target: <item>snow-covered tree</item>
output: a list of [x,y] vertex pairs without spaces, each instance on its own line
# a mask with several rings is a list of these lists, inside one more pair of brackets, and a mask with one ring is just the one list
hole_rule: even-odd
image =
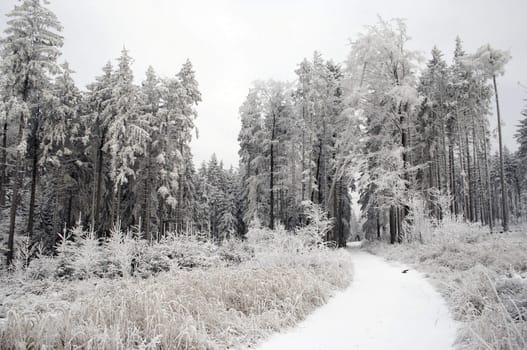
[[141,215],[142,229],[147,240],[151,240],[151,230],[152,208],[158,201],[158,197],[156,189],[159,185],[157,174],[161,171],[160,163],[155,160],[163,151],[161,147],[162,144],[160,128],[161,121],[159,115],[159,111],[161,107],[161,81],[151,66],[147,70],[145,79],[142,84],[143,112],[144,126],[149,135],[143,157],[141,157],[139,166],[138,181],[142,187],[142,194]]
[[362,211],[366,218],[364,230],[371,234],[384,218],[384,211],[388,210],[391,242],[402,239],[402,221],[406,215],[410,175],[408,156],[409,152],[409,135],[413,124],[414,108],[418,102],[415,70],[419,57],[417,53],[406,48],[409,39],[405,23],[401,20],[384,21],[380,19],[378,24],[371,26],[352,43],[351,52],[347,62],[348,78],[346,82],[347,102],[362,121],[364,130],[363,145],[363,159],[360,182]]
[[507,194],[507,190],[505,184],[503,146],[501,126],[501,118],[496,77],[505,74],[505,66],[511,57],[509,52],[492,48],[490,45],[484,45],[477,50],[475,54],[471,55],[466,62],[480,72],[486,77],[492,80],[496,105],[498,132],[499,145],[500,163],[501,200],[502,202],[502,223],[504,232],[509,230],[509,219]]
[[84,117],[89,131],[87,135],[90,139],[90,147],[93,159],[93,181],[91,211],[91,225],[92,229],[98,232],[103,232],[109,230],[111,225],[110,208],[112,188],[109,175],[110,169],[110,155],[105,146],[109,139],[109,132],[114,116],[111,102],[114,83],[113,66],[109,61],[103,68],[103,74],[96,78],[95,82],[88,86],[88,92],[84,102],[87,115]]
[[57,236],[61,231],[62,227],[71,228],[75,222],[73,213],[74,199],[77,204],[78,212],[82,210],[79,205],[81,197],[88,194],[83,183],[86,178],[84,175],[87,171],[87,160],[84,154],[88,142],[85,137],[85,131],[83,123],[79,116],[79,111],[81,99],[81,93],[75,85],[72,76],[73,72],[66,62],[61,67],[61,74],[57,75],[51,91],[51,95],[46,110],[47,117],[42,134],[42,146],[40,162],[45,174],[45,192],[42,199],[41,217],[46,213],[45,208],[47,208],[51,217],[50,230],[47,241],[53,246]]
[[252,221],[256,215],[273,230],[276,218],[280,217],[279,210],[285,205],[280,201],[280,187],[283,182],[287,164],[287,146],[288,135],[291,131],[286,125],[292,114],[291,92],[288,84],[274,81],[258,82],[250,91],[247,99],[240,109],[242,120],[242,129],[239,135],[239,140],[242,146],[240,151],[243,174],[247,188],[247,210],[245,216],[246,223]]
[[43,114],[42,107],[46,92],[50,85],[49,77],[59,71],[57,61],[63,41],[60,33],[62,27],[55,14],[45,6],[41,0],[24,0],[9,13],[4,37],[1,41],[2,73],[6,81],[4,87],[10,109],[9,113],[17,114],[18,125],[8,126],[18,129],[16,140],[16,153],[14,165],[12,196],[8,237],[8,248],[7,263],[10,264],[13,258],[15,226],[24,172],[24,160],[27,155],[31,158],[31,184],[29,210],[27,228],[30,235],[33,227],[36,183],[38,177],[39,135]]

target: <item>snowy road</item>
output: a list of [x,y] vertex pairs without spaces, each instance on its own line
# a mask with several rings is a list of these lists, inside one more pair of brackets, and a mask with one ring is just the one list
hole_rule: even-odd
[[409,350],[443,350],[452,349],[455,339],[457,323],[451,319],[444,301],[422,275],[410,269],[407,273],[401,273],[406,267],[388,262],[383,259],[361,251],[353,249],[350,253],[354,263],[354,280],[349,288],[335,295],[327,304],[316,311],[294,329],[286,333],[274,335],[256,350],[396,350],[400,349]]

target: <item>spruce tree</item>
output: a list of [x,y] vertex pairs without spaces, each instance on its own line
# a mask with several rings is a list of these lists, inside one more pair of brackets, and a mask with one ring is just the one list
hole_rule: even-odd
[[[16,141],[16,154],[14,168],[14,179],[10,215],[9,221],[7,263],[11,263],[14,252],[14,240],[17,211],[20,200],[20,192],[24,175],[24,161],[27,155],[31,157],[31,185],[29,211],[27,222],[27,233],[31,235],[33,227],[36,184],[38,173],[39,141],[39,133],[43,115],[42,107],[45,91],[50,86],[49,77],[60,71],[57,62],[63,40],[59,33],[63,28],[54,13],[46,7],[42,0],[25,0],[20,5],[16,5],[8,15],[7,27],[5,31],[5,37],[1,40],[2,72],[6,80],[5,87],[8,101],[11,105],[11,112],[17,114],[18,124],[12,126],[18,129]],[[28,147],[32,152],[27,153]]]

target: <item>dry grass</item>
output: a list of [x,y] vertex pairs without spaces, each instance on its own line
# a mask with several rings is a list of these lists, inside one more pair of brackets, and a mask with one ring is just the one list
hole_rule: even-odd
[[488,228],[454,222],[445,222],[441,227],[429,228],[426,232],[422,232],[423,244],[416,242],[393,246],[383,243],[373,243],[366,246],[369,251],[396,260],[401,260],[412,264],[418,269],[425,272],[434,279],[439,289],[448,301],[455,318],[463,322],[463,326],[459,333],[458,344],[459,349],[486,349],[527,350],[527,237],[524,233],[488,234]]
[[[67,250],[70,258],[42,259],[47,267],[25,269],[3,277],[2,283],[11,283],[9,288],[2,288],[4,308],[8,309],[6,321],[0,334],[0,349],[75,349],[222,349],[249,346],[269,334],[295,324],[328,299],[332,292],[349,284],[351,278],[349,257],[346,253],[308,244],[302,234],[290,235],[283,231],[273,232],[257,229],[251,233],[248,242],[229,242],[220,248],[207,242],[202,244],[193,239],[174,238],[174,242],[164,242],[155,250],[140,246],[141,256],[130,241],[114,242],[113,250],[118,252],[110,265],[117,271],[105,277],[95,277],[109,268],[100,268],[101,262],[109,263],[103,252]],[[144,262],[138,264],[138,273],[130,273],[128,266],[131,256]],[[151,266],[170,266],[154,273]],[[59,277],[55,272],[66,270],[70,274]],[[99,257],[99,263],[90,260],[94,255]]]

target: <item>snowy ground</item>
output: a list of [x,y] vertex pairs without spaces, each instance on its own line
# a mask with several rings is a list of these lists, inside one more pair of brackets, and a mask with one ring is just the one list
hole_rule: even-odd
[[299,349],[308,350],[377,350],[400,349],[411,350],[415,349],[440,350],[452,349],[456,336],[457,324],[450,316],[445,302],[422,275],[413,270],[403,273],[406,268],[353,248],[354,280],[349,288],[337,294],[324,306],[312,314],[294,329],[286,333],[275,335],[256,349],[261,350]]

